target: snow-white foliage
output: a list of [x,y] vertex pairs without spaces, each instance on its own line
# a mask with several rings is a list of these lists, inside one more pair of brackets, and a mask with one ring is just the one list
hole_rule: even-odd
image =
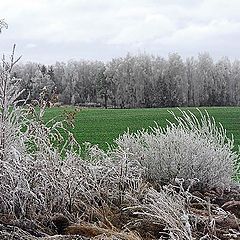
[[[25,115],[24,110],[19,108],[18,105],[19,101],[17,101],[18,97],[22,94],[23,91],[19,91],[19,84],[20,80],[15,78],[11,77],[11,71],[14,65],[14,60],[12,55],[10,63],[7,63],[3,57],[2,65],[0,68],[0,160],[4,161],[11,157],[12,154],[17,154],[18,151],[24,151],[23,138],[24,137],[21,133],[21,129],[25,124]],[[13,50],[14,53],[15,46]]]
[[48,100],[53,100],[51,93],[55,90],[59,103],[70,104],[79,104],[85,106],[112,106],[120,108],[151,107],[197,106],[239,106],[240,102],[240,80],[240,60],[231,61],[225,57],[215,62],[208,53],[201,54],[197,57],[190,57],[185,60],[177,53],[169,54],[168,58],[164,58],[160,56],[153,56],[145,53],[135,56],[128,54],[124,57],[115,58],[105,63],[100,61],[69,61],[68,63],[58,62],[54,65],[50,66],[41,66],[37,63],[33,63],[19,64],[15,69],[15,75],[23,79],[22,88],[28,88],[30,92],[30,97],[32,101],[40,98],[39,94],[43,87],[47,85]]
[[77,148],[73,136],[69,133],[70,140],[64,146],[65,159],[63,161],[61,152],[54,148],[55,143],[64,139],[61,135],[59,129],[66,130],[62,122],[56,122],[52,121],[46,125],[42,120],[44,109],[36,110],[32,108],[20,107],[17,99],[22,92],[17,89],[19,81],[11,77],[11,71],[15,63],[12,56],[10,65],[4,61],[1,71],[0,104],[1,104],[0,121],[1,132],[0,159],[0,201],[1,213],[6,213],[19,218],[27,217],[31,219],[41,215],[50,215],[56,212],[66,213],[78,215],[80,210],[79,207],[83,206],[91,208],[96,208],[100,205],[115,203],[120,204],[137,194],[142,182],[141,173],[141,165],[136,161],[129,161],[124,152],[116,153],[111,157],[96,147],[88,146],[88,150],[85,155],[88,161],[82,159],[72,151]]
[[[165,230],[170,239],[191,239],[191,229],[188,219],[188,214],[184,200],[181,195],[169,190],[163,190],[159,192],[149,187],[145,180],[152,181],[156,183],[169,183],[173,179],[182,177],[188,179],[198,178],[201,182],[217,186],[220,182],[227,186],[230,182],[234,164],[238,157],[232,150],[233,142],[226,137],[225,130],[217,125],[207,114],[201,114],[200,122],[192,113],[182,112],[182,117],[175,116],[176,123],[170,123],[166,129],[155,127],[151,132],[141,131],[136,134],[126,133],[116,141],[118,146],[106,153],[96,146],[87,145],[84,154],[84,159],[74,152],[78,147],[71,133],[66,130],[64,123],[51,121],[45,125],[43,119],[44,109],[37,110],[19,105],[18,97],[23,93],[19,89],[19,80],[12,77],[11,71],[15,64],[14,50],[9,64],[3,60],[3,65],[0,69],[0,187],[0,214],[7,214],[15,218],[26,218],[40,221],[43,216],[48,220],[56,213],[62,213],[75,222],[83,215],[90,221],[93,216],[100,221],[109,223],[106,217],[107,212],[115,208],[119,211],[122,207],[130,206],[140,218],[145,217],[151,221],[165,226]],[[69,139],[60,150],[54,147],[56,143],[64,141],[60,129],[65,131]],[[128,222],[125,226],[132,224]]]
[[177,178],[192,179],[197,178],[202,183],[213,186],[229,185],[234,172],[234,166],[239,156],[232,150],[233,146],[233,140],[228,138],[224,129],[220,124],[218,127],[213,118],[209,117],[207,113],[204,114],[200,112],[200,120],[191,112],[182,111],[182,116],[178,118],[175,114],[175,123],[170,123],[166,129],[155,127],[150,131],[140,131],[135,134],[126,133],[115,141],[120,148],[131,153],[133,159],[138,159],[142,166],[146,168],[146,178],[152,182],[161,184],[168,183]]
[[160,192],[157,191],[152,188],[150,188],[147,192],[145,196],[144,202],[142,205],[134,207],[126,208],[126,210],[130,209],[130,210],[134,211],[134,214],[140,216],[145,220],[154,224],[165,225],[164,233],[168,235],[168,239],[175,240],[179,239],[180,240],[192,240],[191,230],[191,226],[189,220],[188,213],[186,212],[185,201],[183,197],[179,194],[169,188],[162,189]]

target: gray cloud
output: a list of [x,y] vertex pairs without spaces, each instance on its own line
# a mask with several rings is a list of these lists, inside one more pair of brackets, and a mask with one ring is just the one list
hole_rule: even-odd
[[9,25],[9,29],[4,31],[0,38],[1,52],[8,53],[13,43],[17,43],[19,52],[24,56],[24,61],[37,61],[51,63],[57,60],[66,61],[72,58],[78,59],[83,58],[107,60],[117,56],[121,56],[127,53],[149,52],[154,54],[165,55],[169,52],[178,52],[183,56],[197,55],[199,52],[208,51],[216,58],[225,55],[231,58],[240,58],[237,48],[240,32],[240,17],[239,13],[240,5],[240,0],[131,0],[32,0],[11,0],[2,2],[0,6],[1,18],[5,18]]

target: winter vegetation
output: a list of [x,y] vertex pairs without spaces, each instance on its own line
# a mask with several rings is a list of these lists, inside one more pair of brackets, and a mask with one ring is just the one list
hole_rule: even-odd
[[131,153],[133,159],[138,159],[142,166],[146,167],[146,178],[150,183],[162,185],[171,182],[178,177],[185,180],[197,178],[203,184],[214,186],[220,186],[218,184],[229,185],[233,174],[234,166],[238,159],[238,155],[232,152],[233,146],[233,141],[226,137],[226,131],[221,127],[217,127],[213,119],[206,115],[201,114],[200,122],[193,113],[182,112],[183,117],[175,117],[176,123],[170,123],[165,130],[158,127],[153,128],[151,132],[144,131],[140,131],[136,134],[130,134],[126,133],[117,140],[117,145],[122,149]]
[[144,54],[133,56],[129,54],[125,57],[119,58],[115,58],[110,61],[105,63],[100,61],[69,61],[68,63],[58,62],[54,65],[48,66],[29,62],[25,64],[18,64],[13,73],[15,77],[23,79],[22,88],[28,89],[32,100],[39,99],[39,95],[43,87],[47,87],[48,99],[65,104],[75,104],[87,106],[100,106],[120,108],[164,107],[183,106],[239,106],[239,75],[240,63],[238,60],[232,61],[225,57],[215,62],[208,53],[199,54],[198,58],[188,58],[184,61],[178,53],[171,53],[167,59],[161,57]]
[[[227,137],[225,129],[205,112],[200,112],[200,120],[190,111],[182,111],[180,117],[173,114],[174,122],[169,122],[167,128],[155,127],[148,131],[143,130],[134,134],[127,132],[116,140],[116,146],[104,151],[95,145],[87,144],[84,155],[79,154],[79,145],[67,127],[73,123],[74,114],[69,113],[62,121],[51,120],[46,124],[43,119],[48,100],[49,89],[59,87],[50,83],[55,79],[55,71],[52,76],[48,70],[39,69],[30,77],[24,78],[19,72],[19,58],[15,59],[15,44],[9,61],[3,56],[0,71],[0,239],[61,239],[144,240],[167,239],[171,240],[236,239],[240,236],[239,200],[240,192],[238,183],[239,175],[238,165],[240,156],[233,149],[233,140]],[[74,94],[77,83],[74,78],[80,75],[75,70],[68,68],[69,81],[64,80],[62,97],[66,96],[71,103],[79,101],[75,95],[68,96],[65,90]],[[106,88],[113,85],[106,83],[105,73],[107,66],[103,65],[104,72],[99,75],[103,77],[103,98],[105,106],[111,98]],[[171,88],[171,105],[181,105],[180,93]],[[128,102],[122,99],[113,103],[126,108]],[[148,91],[148,97],[141,95],[145,104],[153,98]],[[38,102],[39,108],[28,104],[29,98]],[[143,80],[143,85],[135,84],[145,93],[144,83],[145,77],[137,79]],[[167,80],[180,81],[179,77],[169,75]],[[90,94],[92,90],[89,85],[89,92],[82,94],[92,101]],[[128,87],[132,82],[122,78],[128,83],[121,86]],[[125,72],[114,70],[113,74]],[[93,66],[82,64],[88,73],[87,66]],[[92,82],[86,77],[87,84]],[[51,96],[56,96],[56,92],[52,92]],[[141,70],[135,72],[141,75]],[[131,95],[123,95],[127,98]],[[93,90],[93,95],[97,93]]]
[[[114,140],[127,131],[131,133],[137,132],[138,130],[145,129],[149,129],[155,127],[157,125],[165,129],[168,123],[166,119],[171,122],[175,121],[174,116],[170,113],[173,112],[177,116],[181,116],[181,111],[177,108],[150,108],[128,109],[111,109],[93,108],[73,106],[63,106],[61,107],[55,107],[47,108],[44,114],[44,121],[47,122],[54,118],[59,121],[64,119],[69,113],[72,113],[74,128],[69,129],[75,137],[78,143],[82,144],[85,142],[89,142],[93,144],[97,144],[101,149],[106,150],[108,149],[108,145],[114,144]],[[220,122],[227,131],[227,136],[231,138],[232,134],[234,137],[234,149],[238,151],[238,145],[240,145],[240,134],[239,130],[240,126],[240,107],[199,107],[201,112],[207,111],[210,116],[214,118],[217,124]],[[189,107],[185,108],[179,108],[184,111],[190,111],[196,115],[200,120],[200,112],[194,107]]]
[[[1,116],[0,120],[1,134],[1,166],[0,197],[1,214],[0,234],[6,239],[18,239],[24,235],[26,239],[48,239],[55,234],[63,234],[72,239],[73,235],[90,239],[198,239],[210,236],[223,236],[216,232],[217,227],[211,227],[204,231],[200,230],[202,226],[207,226],[220,218],[227,219],[233,216],[221,209],[214,208],[205,198],[201,199],[190,191],[196,186],[200,189],[221,189],[222,194],[233,185],[232,177],[238,178],[237,171],[238,154],[232,150],[233,144],[232,140],[226,137],[226,131],[221,127],[217,126],[214,120],[206,113],[201,113],[200,121],[190,112],[182,112],[181,117],[174,116],[176,122],[170,123],[166,129],[158,127],[153,128],[151,132],[141,131],[135,134],[126,133],[115,141],[117,146],[105,152],[96,146],[88,145],[84,158],[78,157],[77,145],[72,135],[67,131],[63,122],[55,122],[45,125],[42,119],[46,105],[40,105],[40,111],[23,103],[19,104],[19,97],[23,92],[21,88],[21,80],[16,78],[12,72],[18,60],[14,60],[15,46],[9,63],[3,58],[1,70],[1,86],[0,90]],[[196,201],[208,211],[210,217],[202,218],[196,214],[192,208]],[[56,143],[66,140],[60,136],[63,130],[68,136],[67,143],[60,149],[55,147]],[[226,229],[224,234],[238,234]],[[63,160],[61,151],[66,152]]]

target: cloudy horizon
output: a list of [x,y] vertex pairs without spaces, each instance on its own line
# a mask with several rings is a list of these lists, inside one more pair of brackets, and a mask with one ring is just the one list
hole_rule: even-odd
[[0,10],[0,19],[4,18],[10,27],[0,35],[1,53],[9,54],[13,44],[17,43],[17,53],[23,56],[23,62],[31,61],[49,64],[59,61],[67,61],[71,59],[80,60],[78,59],[100,60],[107,61],[114,57],[125,56],[128,52],[132,54],[147,53],[166,57],[168,53],[175,52],[179,53],[182,57],[195,56],[202,52],[209,52],[211,56],[217,59],[223,56],[227,56],[231,59],[240,59],[240,53],[238,49],[238,42],[240,38],[240,16],[238,12],[240,8],[240,0],[179,0],[175,1],[171,0],[72,0],[20,0],[1,1]]

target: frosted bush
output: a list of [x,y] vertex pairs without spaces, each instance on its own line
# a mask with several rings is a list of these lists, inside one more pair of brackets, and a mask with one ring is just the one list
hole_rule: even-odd
[[[92,214],[94,208],[99,210],[100,206],[116,203],[120,204],[130,199],[137,193],[142,181],[141,174],[141,167],[137,161],[129,161],[124,152],[122,151],[111,156],[105,153],[95,146],[88,146],[88,150],[85,155],[86,160],[81,159],[74,151],[79,148],[71,133],[66,130],[64,122],[56,122],[52,120],[48,123],[44,123],[43,119],[44,111],[44,107],[37,111],[33,108],[19,105],[18,97],[24,92],[19,90],[19,86],[20,80],[12,78],[11,71],[14,66],[15,62],[13,58],[15,47],[14,47],[10,64],[4,61],[0,71],[0,111],[0,203],[1,213],[6,214],[10,214],[16,218],[21,218],[36,219],[36,217],[44,216],[49,217],[55,213],[65,213],[73,219],[83,212],[84,210]],[[60,133],[60,129],[64,131],[68,139],[61,150],[55,148],[56,143],[63,143],[64,139]],[[62,160],[62,153],[66,155]]]
[[170,123],[165,130],[157,126],[150,131],[140,131],[135,134],[126,133],[115,141],[120,148],[131,153],[133,159],[137,159],[146,169],[146,178],[153,183],[165,184],[170,182],[176,178],[183,178],[186,180],[196,178],[206,185],[216,186],[229,185],[234,172],[234,166],[239,157],[233,150],[233,140],[228,138],[224,129],[221,125],[217,126],[213,118],[210,118],[207,112],[204,114],[200,112],[200,121],[193,113],[181,111],[182,116],[178,117],[173,114],[175,119],[175,123]]
[[[62,213],[77,221],[80,214],[84,212],[90,218],[94,212],[98,214],[98,217],[104,220],[103,207],[114,205],[120,205],[131,201],[137,196],[142,183],[142,168],[138,162],[131,159],[122,151],[107,154],[95,146],[88,145],[85,154],[85,159],[80,158],[74,151],[79,148],[71,133],[67,131],[63,122],[50,121],[49,123],[45,124],[42,118],[44,113],[44,108],[37,111],[33,108],[26,108],[26,106],[19,106],[18,98],[22,92],[18,90],[20,80],[11,77],[11,70],[16,62],[12,58],[9,64],[4,61],[1,70],[0,81],[1,79],[0,94],[0,134],[0,214],[10,214],[15,218],[26,218],[35,220],[44,216],[50,220],[53,213]],[[61,150],[54,147],[57,143],[63,143],[64,139],[59,130],[63,130],[68,138]],[[64,153],[64,159],[62,159],[62,153]]]

